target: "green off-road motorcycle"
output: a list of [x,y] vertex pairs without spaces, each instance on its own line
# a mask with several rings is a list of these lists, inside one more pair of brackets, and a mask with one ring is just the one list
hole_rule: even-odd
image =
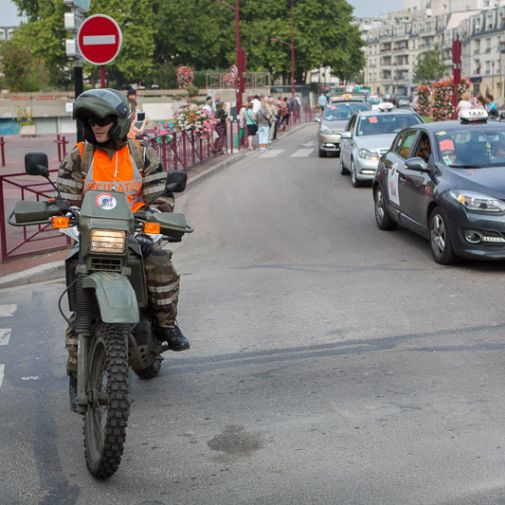
[[[75,313],[75,329],[78,341],[77,410],[84,418],[84,440],[86,460],[90,473],[99,479],[108,479],[119,467],[125,441],[130,404],[129,367],[141,378],[152,378],[159,374],[162,359],[161,354],[169,348],[157,339],[155,327],[149,312],[141,243],[145,239],[155,242],[161,240],[180,241],[184,234],[192,231],[183,214],[145,211],[132,214],[126,194],[120,192],[86,191],[80,210],[59,197],[58,189],[49,179],[48,160],[44,153],[30,153],[25,156],[25,170],[30,175],[39,175],[48,179],[56,190],[58,196],[50,201],[18,201],[9,219],[10,225],[21,226],[51,223],[54,228],[59,228],[75,240],[75,246],[66,260],[66,289],[70,311]],[[167,176],[165,191],[171,193],[184,191],[186,184],[187,174],[174,171]],[[152,202],[161,195],[153,195]]]

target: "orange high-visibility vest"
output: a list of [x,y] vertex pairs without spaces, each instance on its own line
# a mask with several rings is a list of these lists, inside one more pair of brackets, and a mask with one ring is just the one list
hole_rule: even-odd
[[[112,159],[110,159],[108,153],[101,149],[95,149],[91,164],[89,168],[85,179],[83,192],[90,190],[95,190],[109,192],[113,190],[126,193],[129,201],[132,212],[138,211],[144,204],[142,197],[142,179],[134,159],[127,144],[122,148],[114,153]],[[83,159],[84,145],[84,141],[77,144],[80,152],[81,160]]]

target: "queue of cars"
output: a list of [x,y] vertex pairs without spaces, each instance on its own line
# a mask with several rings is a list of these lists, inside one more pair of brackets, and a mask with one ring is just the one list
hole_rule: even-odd
[[352,186],[359,186],[371,180],[375,219],[379,229],[390,231],[402,226],[428,239],[434,262],[446,265],[456,262],[458,257],[505,260],[505,123],[488,121],[485,110],[471,110],[464,113],[459,121],[447,121],[426,124],[412,109],[401,109],[381,103],[377,110],[370,110],[370,105],[357,109],[339,132],[338,167],[341,174],[351,173]]

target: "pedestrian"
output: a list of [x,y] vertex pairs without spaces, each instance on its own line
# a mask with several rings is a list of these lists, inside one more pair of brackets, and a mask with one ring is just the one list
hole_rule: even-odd
[[[162,211],[173,211],[174,197],[164,193],[166,174],[154,149],[127,138],[130,127],[130,111],[126,97],[116,90],[108,89],[93,89],[78,96],[74,104],[73,117],[81,122],[84,132],[85,142],[80,142],[67,154],[60,167],[57,180],[57,185],[62,197],[74,206],[80,207],[84,193],[89,190],[103,188],[117,183],[127,195],[133,212],[144,208],[147,195],[162,194],[149,206]],[[149,306],[155,322],[157,339],[166,342],[171,350],[182,351],[189,348],[189,342],[176,324],[179,277],[172,264],[170,254],[147,238],[141,242],[137,237],[143,251]],[[75,330],[75,316],[71,316],[65,335],[65,343],[68,353],[67,369],[71,409],[77,412],[77,340]]]
[[212,117],[214,114],[214,109],[212,105],[212,98],[211,96],[207,96],[206,99],[204,106],[201,108],[206,111],[209,117]]
[[461,99],[458,103],[456,110],[456,111],[458,115],[458,119],[461,119],[461,116],[463,112],[469,110],[473,108],[470,99],[470,93],[468,92],[464,92]]
[[270,141],[276,140],[278,124],[279,120],[279,110],[277,106],[276,99],[273,97],[269,97],[269,104],[271,116],[270,127]]
[[247,102],[243,104],[239,112],[238,118],[239,134],[239,142],[241,146],[245,135],[246,125],[246,106]]
[[144,133],[146,122],[145,113],[137,112],[138,101],[137,90],[130,88],[127,92],[127,98],[130,109],[130,114],[131,124],[130,129],[128,133],[128,138],[133,139],[142,138]]
[[260,152],[265,152],[266,150],[269,139],[269,127],[271,116],[267,98],[264,96],[261,102],[261,106],[256,115],[256,117],[258,128],[258,139],[259,147]]
[[252,104],[253,111],[256,115],[257,113],[261,107],[261,101],[258,95],[255,95],[253,98],[251,104],[252,102]]
[[328,102],[326,95],[324,93],[322,91],[318,99],[318,103],[321,110],[321,114],[322,114]]
[[283,132],[287,130],[289,126],[290,114],[291,114],[288,99],[287,97],[284,97],[282,107],[282,111],[283,115],[281,123],[282,128]]
[[227,120],[227,113],[224,107],[224,103],[220,100],[216,100],[216,112],[214,117],[216,121],[215,129],[218,136],[215,140],[213,147],[213,152],[215,155],[222,154],[225,149],[225,143],[227,131],[226,118]]
[[252,102],[247,102],[246,107],[246,125],[248,133],[248,150],[254,150],[253,144],[256,133],[258,128],[256,120],[256,115],[253,110]]
[[492,94],[487,94],[486,97],[486,109],[488,113],[489,117],[494,118],[498,117],[498,111],[496,103],[494,102],[494,98]]

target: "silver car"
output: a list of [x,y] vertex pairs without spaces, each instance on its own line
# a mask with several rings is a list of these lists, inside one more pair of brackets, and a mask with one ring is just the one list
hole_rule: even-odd
[[322,118],[315,118],[320,122],[318,134],[319,157],[325,157],[327,152],[339,154],[340,150],[340,134],[344,129],[349,120],[355,112],[363,110],[369,110],[370,106],[361,100],[341,100],[330,102],[325,108],[322,114]]
[[369,181],[373,181],[377,168],[379,159],[390,147],[397,133],[403,129],[423,122],[420,116],[410,109],[394,109],[391,104],[381,104],[379,111],[369,111],[359,112],[352,117],[341,136],[341,149],[339,161],[339,167],[341,175],[351,174],[352,186],[358,187]]

